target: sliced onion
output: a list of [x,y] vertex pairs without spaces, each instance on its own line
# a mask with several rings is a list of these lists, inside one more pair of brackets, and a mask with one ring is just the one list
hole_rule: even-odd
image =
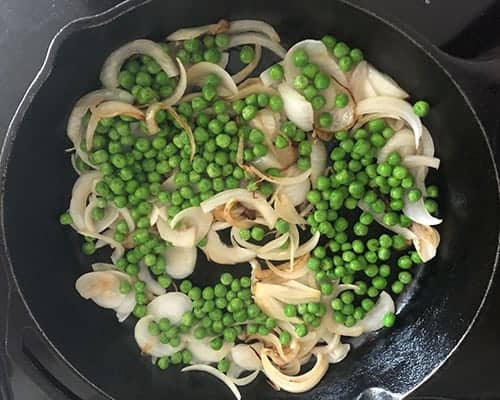
[[276,284],[260,282],[256,282],[253,287],[253,293],[255,298],[260,298],[265,299],[271,297],[286,304],[300,304],[319,301],[321,294],[319,290],[311,288],[296,281],[289,281],[282,284]]
[[182,316],[186,313],[191,311],[193,307],[192,302],[188,296],[183,293],[177,292],[170,292],[157,297],[149,303],[147,307],[148,311],[148,314],[158,319],[163,318],[168,318],[173,325],[180,324]]
[[393,135],[379,151],[377,158],[377,162],[380,163],[384,161],[391,152],[395,151],[400,153],[406,153],[406,151],[401,152],[401,149],[411,149],[411,154],[415,154],[416,150],[414,141],[414,137],[412,133],[409,129],[401,129]]
[[185,367],[180,371],[182,372],[197,371],[206,372],[214,376],[223,382],[229,388],[236,398],[237,400],[241,400],[241,394],[236,386],[229,377],[224,374],[217,369],[208,365],[202,364],[197,364],[191,366]]
[[368,62],[364,61],[359,62],[352,72],[350,80],[350,87],[354,98],[356,102],[358,102],[366,98],[378,96],[368,78]]
[[309,257],[309,253],[296,260],[292,267],[290,262],[276,266],[275,266],[270,262],[266,260],[266,264],[271,272],[281,278],[289,280],[292,279],[297,279],[301,278],[308,273],[308,269],[305,266]]
[[416,237],[413,241],[416,251],[424,263],[430,260],[435,257],[440,241],[440,236],[437,230],[429,226],[426,226],[414,223],[411,228],[411,230],[415,235]]
[[92,217],[92,213],[93,209],[97,207],[97,200],[95,199],[90,201],[85,210],[84,217],[85,226],[85,230],[94,233],[100,233],[107,229],[115,222],[119,215],[118,209],[112,204],[108,204],[104,210],[104,214],[103,218],[98,221],[94,221]]
[[310,157],[311,161],[311,174],[310,179],[314,186],[318,177],[324,174],[326,168],[327,160],[327,154],[325,146],[323,142],[319,140],[313,140],[312,145],[312,149]]
[[184,94],[186,90],[187,86],[187,76],[186,71],[181,61],[177,58],[177,62],[179,66],[180,75],[178,83],[175,90],[170,97],[160,102],[154,103],[149,106],[146,112],[145,116],[145,120],[148,131],[151,134],[156,134],[160,129],[157,123],[155,118],[158,111],[165,108],[165,107],[174,105],[180,101]]
[[153,355],[151,356],[158,357],[169,356],[183,349],[185,345],[185,342],[181,336],[181,342],[179,346],[173,347],[168,344],[162,344],[159,340],[159,336],[154,336],[149,333],[149,327],[150,323],[155,321],[155,317],[148,315],[137,321],[134,330],[134,335],[136,342],[143,353]]
[[263,21],[259,20],[253,20],[248,19],[244,20],[239,20],[231,21],[227,32],[232,34],[236,33],[249,32],[254,32],[261,33],[267,36],[272,40],[279,43],[280,42],[280,38],[278,34],[274,28],[269,24]]
[[268,36],[258,33],[249,32],[251,33],[243,33],[237,34],[230,36],[230,40],[227,48],[230,48],[242,45],[252,44],[255,45],[259,45],[269,50],[274,53],[281,58],[285,57],[286,51],[278,42],[271,40]]
[[104,87],[111,88],[117,88],[119,85],[118,75],[123,64],[127,59],[136,54],[141,54],[150,56],[157,62],[168,77],[177,76],[179,72],[175,64],[169,55],[164,51],[160,45],[150,40],[144,39],[138,39],[124,45],[111,53],[105,61],[101,70],[100,79]]
[[274,204],[276,213],[278,217],[292,224],[306,224],[306,220],[300,216],[291,200],[286,193],[278,192],[276,195]]
[[368,80],[378,96],[387,96],[402,99],[408,98],[409,94],[405,91],[388,75],[380,72],[375,67],[368,63]]
[[231,348],[231,356],[233,361],[242,368],[246,370],[260,370],[262,366],[261,360],[250,346],[246,344],[238,344]]
[[254,78],[250,78],[243,82],[239,86],[239,90],[237,94],[229,98],[229,100],[233,101],[245,98],[250,95],[256,93],[264,93],[270,96],[278,95],[278,92],[274,88],[268,87],[262,84],[260,80],[256,82],[252,80]]
[[349,352],[351,347],[350,344],[346,343],[346,344],[339,343],[339,345],[333,349],[327,354],[329,363],[331,364],[340,362],[346,358]]
[[387,313],[394,313],[395,309],[394,301],[393,301],[391,296],[386,292],[382,291],[379,296],[378,300],[374,307],[369,311],[363,319],[355,324],[362,327],[364,332],[372,332],[377,330],[383,327],[384,325],[383,321],[384,317]]
[[144,115],[142,111],[136,107],[130,104],[118,101],[107,101],[101,103],[92,110],[92,114],[88,123],[85,138],[88,151],[92,150],[93,144],[93,139],[95,131],[99,122],[103,118],[112,118],[121,115],[129,116],[140,120],[144,119]]
[[364,332],[363,327],[359,325],[355,325],[351,327],[346,327],[343,323],[339,323],[334,320],[331,311],[327,311],[327,312],[323,318],[323,320],[328,331],[328,332],[343,336],[356,337],[360,336]]
[[247,208],[258,211],[260,215],[264,218],[268,227],[273,228],[276,222],[277,218],[275,211],[267,202],[264,197],[257,193],[249,191],[245,189],[231,189],[219,193],[201,203],[200,206],[204,213],[209,213],[219,206],[224,205],[233,199],[236,200]]
[[255,69],[258,65],[261,59],[262,51],[262,50],[261,46],[257,45],[255,45],[255,54],[253,60],[237,73],[232,76],[233,81],[237,84],[241,82],[247,78]]
[[[308,253],[314,249],[319,241],[320,235],[317,231],[308,241],[300,246],[295,252],[295,257],[300,257],[307,253]],[[259,258],[270,260],[286,260],[290,259],[290,250],[276,250],[263,254],[259,254]]]
[[231,247],[224,244],[221,240],[217,232],[210,230],[207,236],[207,242],[203,250],[209,260],[219,264],[235,264],[249,261],[256,257],[256,252],[237,246],[233,246]]
[[218,87],[218,94],[223,97],[228,97],[237,93],[238,89],[233,79],[229,73],[218,65],[208,62],[200,62],[190,67],[187,72],[187,81],[189,86],[196,86],[200,87],[203,86],[205,78],[210,74],[214,74],[221,79]]
[[69,209],[69,213],[72,218],[73,223],[76,229],[82,231],[86,231],[85,216],[85,212],[88,199],[93,190],[94,184],[103,177],[99,171],[90,171],[85,173],[84,173],[78,178],[73,186]]
[[402,164],[408,168],[427,167],[437,169],[439,169],[440,163],[440,159],[435,157],[431,157],[420,155],[406,155],[402,160]]
[[255,370],[250,374],[244,377],[240,378],[231,378],[232,382],[238,386],[244,386],[249,384],[253,382],[257,377],[260,371],[259,370]]
[[[272,66],[263,71],[259,76],[259,77],[262,82],[264,86],[268,87],[272,86],[276,86],[279,82],[271,78],[270,71],[272,67]],[[280,62],[276,64],[278,64],[282,66],[283,62]]]
[[258,253],[264,253],[275,249],[280,247],[288,241],[289,235],[288,233],[283,234],[272,240],[264,245],[256,245],[249,242],[241,238],[240,234],[240,230],[237,228],[233,228],[231,231],[231,239],[234,245],[238,245],[245,248],[254,251],[258,257]]
[[289,322],[293,324],[298,324],[302,322],[298,317],[287,317],[284,313],[284,304],[277,300],[272,297],[262,296],[258,296],[254,295],[254,301],[258,306],[266,315],[279,321],[285,321]]
[[157,296],[165,294],[166,290],[152,277],[148,268],[143,262],[141,262],[139,272],[137,277],[146,284],[146,288],[153,294]]
[[168,220],[168,215],[166,207],[164,206],[159,207],[153,204],[153,208],[150,214],[150,226],[157,224],[157,222],[160,218],[164,221]]
[[117,270],[117,268],[114,264],[106,263],[94,263],[90,265],[92,266],[91,267],[94,272],[102,271]]
[[181,41],[193,39],[208,33],[214,35],[218,33],[223,33],[228,31],[230,24],[228,20],[221,19],[215,24],[211,24],[195,27],[183,28],[178,30],[167,36],[166,41]]
[[196,227],[196,232],[195,239],[197,243],[204,238],[209,230],[213,220],[212,214],[204,212],[201,207],[196,206],[187,208],[181,211],[174,216],[170,222],[170,226],[172,229],[176,228],[180,225],[184,229],[192,227]]
[[187,345],[187,349],[191,351],[193,358],[197,360],[197,362],[207,363],[218,362],[227,356],[231,351],[232,346],[234,346],[234,343],[224,342],[223,346],[218,350],[213,350],[210,345],[210,340],[208,339],[200,340],[193,337],[190,337]]
[[192,274],[195,268],[196,264],[197,255],[197,251],[196,247],[187,248],[177,247],[168,247],[165,252],[164,255],[166,263],[166,271],[172,278],[177,279],[183,279]]
[[196,239],[197,235],[196,227],[193,226],[182,230],[176,230],[171,228],[169,223],[162,218],[158,218],[156,224],[160,237],[164,240],[170,243],[174,246],[179,247],[190,248],[195,247],[197,243]]
[[109,309],[115,309],[121,305],[125,299],[126,295],[121,293],[119,289],[121,281],[125,281],[130,282],[130,277],[126,274],[116,271],[98,271],[84,274],[78,278],[75,284],[75,287],[81,297],[92,300],[101,307]]
[[370,114],[375,113],[384,114],[388,117],[404,119],[412,129],[415,137],[415,145],[418,149],[420,139],[422,135],[422,124],[419,117],[413,112],[413,107],[407,102],[398,98],[383,96],[378,96],[376,97],[368,98],[358,102],[356,109],[356,114],[359,115]]
[[283,101],[283,107],[288,119],[296,124],[301,129],[307,132],[313,130],[314,116],[314,111],[310,102],[306,100],[303,96],[285,83],[282,83],[277,87]]
[[247,166],[246,168],[248,172],[253,174],[266,181],[269,182],[280,185],[294,185],[304,181],[309,177],[311,173],[311,168],[297,175],[293,176],[281,176],[275,177],[262,172],[253,166]]
[[135,292],[132,291],[128,294],[127,294],[124,300],[120,305],[120,306],[116,308],[116,315],[119,322],[121,323],[127,319],[130,316],[134,309],[136,304]]
[[135,230],[135,223],[129,211],[126,207],[122,208],[121,208],[118,210],[120,214],[123,218],[127,224],[129,231],[132,232]]
[[422,225],[431,226],[437,225],[442,223],[442,219],[437,218],[431,215],[425,207],[423,198],[421,198],[415,202],[411,202],[406,198],[403,210],[404,214],[415,222]]
[[414,233],[410,229],[402,227],[403,226],[397,225],[392,226],[386,225],[383,221],[383,214],[378,214],[373,212],[368,204],[367,204],[362,200],[358,202],[358,207],[362,210],[367,212],[373,215],[374,219],[382,226],[391,231],[402,236],[408,240],[413,240],[415,237]]
[[180,116],[178,114],[173,108],[169,106],[165,106],[164,108],[176,121],[183,129],[186,133],[188,137],[190,143],[191,151],[190,158],[191,162],[196,152],[196,144],[191,128],[187,122]]
[[323,377],[326,373],[328,369],[328,359],[323,353],[316,353],[316,360],[315,364],[311,370],[301,375],[291,376],[286,375],[279,371],[271,362],[268,357],[269,351],[268,349],[263,349],[260,354],[263,366],[263,371],[273,384],[280,388],[292,393],[301,393],[309,390],[315,386]]
[[285,56],[283,64],[285,77],[286,81],[291,85],[294,79],[302,71],[293,63],[293,53],[297,50],[301,49],[307,52],[309,58],[309,62],[314,64],[323,72],[331,76],[346,88],[348,84],[347,78],[338,65],[334,58],[329,54],[327,49],[323,42],[316,40],[307,39],[297,43],[290,48]]

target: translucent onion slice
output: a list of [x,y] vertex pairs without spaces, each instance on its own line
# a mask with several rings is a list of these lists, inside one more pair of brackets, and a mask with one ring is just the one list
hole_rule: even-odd
[[358,207],[362,210],[371,213],[376,221],[382,226],[391,231],[402,236],[407,240],[411,240],[415,239],[415,235],[410,229],[402,227],[403,226],[397,225],[392,226],[386,225],[383,221],[383,214],[379,214],[375,213],[371,210],[370,206],[363,201],[358,201]]
[[293,176],[272,176],[262,172],[253,166],[247,166],[245,169],[250,173],[255,175],[265,181],[280,185],[294,185],[302,182],[307,179],[310,175],[313,170],[309,169],[297,175]]
[[300,393],[308,391],[315,386],[323,377],[327,372],[329,363],[327,357],[321,353],[316,353],[316,362],[312,369],[302,375],[290,376],[284,374],[272,364],[268,356],[270,350],[266,349],[263,349],[260,354],[263,367],[263,371],[271,382],[278,387],[292,393]]
[[261,33],[267,36],[272,40],[279,43],[280,39],[279,35],[273,27],[269,24],[263,21],[259,20],[254,20],[246,19],[244,20],[239,20],[231,21],[227,32],[232,34],[236,33],[249,32],[256,32]]
[[428,167],[430,168],[439,169],[440,163],[440,159],[435,157],[431,157],[420,155],[406,155],[402,160],[402,164],[408,168]]
[[214,74],[220,78],[220,82],[218,86],[218,94],[223,97],[228,97],[234,95],[239,91],[231,75],[223,68],[216,64],[208,62],[200,62],[190,67],[187,72],[187,81],[189,86],[196,86],[200,87],[203,86],[205,78],[210,74]]
[[230,40],[227,48],[230,48],[242,45],[249,45],[247,44],[259,45],[269,50],[277,55],[278,57],[283,58],[285,57],[286,51],[279,43],[271,39],[267,36],[260,33],[250,32],[248,33],[243,33],[237,34],[230,36]]
[[232,76],[233,81],[237,84],[238,84],[247,78],[255,69],[258,65],[261,59],[262,54],[262,50],[261,46],[257,45],[255,45],[255,52],[254,59],[237,73]]
[[266,224],[269,228],[273,228],[276,222],[277,218],[275,211],[267,202],[264,197],[257,193],[249,191],[245,189],[231,189],[219,193],[201,203],[200,206],[204,213],[209,213],[219,206],[224,205],[233,199],[237,201],[247,208],[257,211],[262,216],[266,222]]
[[266,264],[268,267],[270,272],[279,277],[288,280],[301,278],[308,273],[308,269],[305,266],[309,257],[309,253],[303,256],[296,259],[292,267],[290,262],[285,263],[278,266],[276,266],[267,260],[266,259]]
[[[311,185],[310,180],[305,180],[298,183],[290,185],[276,185],[276,189],[275,191],[276,195],[279,193],[283,193],[287,195],[293,205],[297,206],[303,203],[306,199],[307,194],[310,189]],[[288,176],[295,176],[300,175],[301,172],[296,165],[291,165],[284,173],[283,175]],[[312,160],[312,155],[311,157],[311,175],[313,172],[315,167]]]
[[125,299],[126,295],[121,293],[119,289],[121,281],[131,282],[130,278],[128,275],[118,271],[113,271],[103,271],[91,272],[84,274],[78,278],[75,284],[75,287],[81,297],[92,300],[101,307],[109,309],[116,309],[122,304]]
[[138,278],[144,282],[148,291],[157,296],[165,294],[166,290],[152,277],[150,272],[147,266],[141,261],[139,271]]
[[118,209],[112,204],[108,204],[104,210],[104,214],[103,218],[98,221],[94,221],[92,217],[92,213],[93,209],[97,207],[97,200],[95,199],[90,201],[85,210],[84,216],[85,226],[87,231],[94,233],[101,233],[112,225],[117,219],[119,215]]
[[327,162],[327,155],[326,148],[323,142],[319,140],[313,140],[312,145],[312,149],[310,157],[311,161],[311,174],[310,179],[313,185],[315,184],[318,177],[324,174],[326,168]]
[[253,382],[257,377],[260,371],[259,370],[255,370],[250,374],[244,377],[240,378],[236,378],[232,377],[231,379],[234,384],[238,386],[244,386],[249,384]]
[[[355,102],[350,92],[336,81],[333,78],[329,88],[323,91],[323,94],[326,100],[325,106],[319,111],[315,113],[315,122],[316,126],[319,126],[319,119],[322,112],[329,112],[332,117],[332,122],[330,126],[325,128],[321,128],[321,131],[332,132],[349,129],[356,123]],[[344,92],[348,97],[348,102],[346,106],[342,108],[336,107],[334,102],[336,95]]]
[[162,239],[170,243],[174,246],[179,247],[190,248],[195,247],[197,243],[196,239],[197,235],[196,227],[192,226],[182,230],[178,230],[170,228],[170,224],[163,219],[159,217],[156,222],[157,229],[159,234]]
[[194,27],[183,28],[176,31],[172,33],[168,36],[166,38],[167,41],[181,41],[193,39],[208,33],[214,35],[219,33],[223,33],[228,31],[230,24],[228,20],[220,19],[217,23]]
[[74,226],[78,230],[83,231],[87,230],[85,220],[85,212],[88,199],[93,190],[95,183],[103,177],[99,171],[90,171],[85,173],[84,173],[78,178],[73,186],[69,209],[69,213],[72,218]]
[[134,100],[133,96],[129,93],[121,89],[115,88],[117,89],[99,89],[91,92],[85,95],[78,100],[75,105],[69,116],[66,131],[68,137],[73,144],[77,155],[87,164],[92,166],[88,159],[88,154],[81,150],[82,130],[82,119],[89,110],[95,107],[102,102],[107,101],[119,101],[132,104]]
[[311,131],[313,129],[314,117],[314,111],[310,102],[306,100],[303,96],[285,83],[281,83],[277,89],[283,101],[283,107],[288,119],[296,124],[301,129],[307,132]]
[[426,262],[430,260],[435,257],[440,241],[440,237],[439,232],[435,229],[429,226],[422,225],[414,223],[411,228],[411,231],[415,234],[416,238],[412,241],[419,255],[423,262]]
[[400,118],[406,121],[411,128],[414,134],[415,146],[418,148],[421,136],[422,136],[422,124],[419,117],[413,112],[413,107],[407,102],[398,98],[383,96],[378,96],[376,97],[368,98],[358,102],[356,109],[356,114],[361,116],[362,115],[376,113],[385,115],[392,118]]
[[187,208],[181,211],[174,216],[170,222],[170,227],[177,230],[178,226],[182,229],[186,229],[192,227],[196,227],[196,232],[195,239],[196,243],[203,239],[205,237],[209,230],[213,220],[212,214],[208,212],[204,212],[201,207],[196,206]]
[[[263,71],[259,76],[260,79],[263,84],[267,87],[274,86],[272,87],[277,86],[279,82],[271,78],[270,71],[272,66]],[[276,64],[278,64],[282,66],[283,62],[280,62]]]
[[183,293],[179,292],[170,292],[157,297],[149,303],[147,307],[149,315],[153,316],[154,318],[159,319],[164,317],[169,319],[171,323],[175,325],[180,324],[182,316],[187,312],[191,311],[193,307],[191,299]]
[[[396,151],[400,153],[406,154],[408,149],[410,150],[410,154],[415,154],[416,150],[414,141],[414,137],[411,130],[405,128],[398,131],[393,135],[379,151],[377,158],[377,162],[380,163],[384,161],[391,152]],[[400,150],[404,149],[404,151]]]
[[306,224],[306,220],[298,213],[293,203],[286,193],[278,191],[275,197],[274,205],[276,213],[278,217],[292,224]]
[[258,295],[254,295],[254,301],[264,313],[270,317],[275,319],[279,321],[286,321],[292,324],[298,324],[302,322],[298,317],[287,317],[284,313],[283,309],[285,304],[277,300],[272,297],[266,297]]
[[385,96],[397,98],[402,99],[408,98],[409,94],[400,87],[389,75],[382,73],[378,70],[371,64],[367,64],[368,73],[367,77],[372,87],[378,96]]
[[309,62],[314,64],[323,72],[331,76],[342,85],[346,87],[349,85],[346,77],[333,57],[329,54],[327,49],[323,42],[316,40],[307,39],[299,42],[292,46],[288,51],[283,62],[285,80],[291,85],[295,77],[301,73],[300,69],[296,67],[293,61],[293,54],[295,51],[300,49],[306,51],[309,57]]
[[219,264],[235,264],[249,261],[256,257],[256,252],[237,246],[228,246],[222,242],[217,232],[210,230],[207,236],[207,242],[205,246],[202,250],[204,251],[208,259]]
[[122,114],[140,120],[144,119],[144,115],[142,111],[136,107],[130,104],[118,101],[106,101],[101,103],[92,110],[92,114],[87,126],[85,139],[88,151],[92,150],[94,133],[100,120],[104,118],[112,118]]
[[234,362],[239,366],[245,370],[259,370],[263,367],[260,359],[256,353],[253,348],[246,344],[237,344],[230,349],[231,353],[231,357]]
[[250,95],[256,93],[264,93],[270,96],[279,95],[276,89],[263,85],[261,81],[254,81],[250,78],[243,82],[239,86],[239,90],[237,94],[229,98],[229,100],[233,101],[245,98]]
[[383,319],[384,321],[384,316],[388,313],[394,313],[395,309],[394,301],[393,301],[391,296],[386,292],[382,291],[379,296],[378,300],[374,307],[366,314],[365,318],[355,324],[362,327],[364,332],[372,332],[378,330],[384,326]]
[[241,395],[238,389],[231,379],[217,369],[211,366],[203,364],[198,364],[186,367],[185,367],[180,371],[182,372],[197,371],[206,372],[212,375],[222,381],[229,388],[236,398],[237,400],[241,400]]
[[169,356],[183,349],[185,345],[185,341],[181,335],[181,343],[176,348],[168,344],[162,344],[159,340],[159,336],[154,336],[149,333],[149,326],[151,322],[154,322],[156,318],[151,315],[147,315],[137,321],[134,330],[134,335],[136,342],[142,353],[148,354],[157,357]]
[[256,282],[253,287],[254,297],[264,298],[263,299],[271,297],[286,304],[300,304],[312,302],[318,302],[321,296],[321,291],[309,287],[296,281],[289,281],[282,284],[276,284],[261,282]]
[[350,344],[346,343],[346,344],[339,343],[339,345],[333,349],[327,354],[329,363],[331,364],[338,363],[345,359],[347,356],[349,352],[351,347]]
[[178,83],[175,90],[170,97],[160,102],[154,103],[149,106],[145,114],[145,120],[148,131],[151,134],[156,134],[160,129],[156,121],[155,117],[157,112],[162,109],[166,107],[174,105],[178,103],[184,95],[187,87],[187,74],[185,69],[181,61],[177,58],[177,62],[179,66],[180,75]]
[[131,314],[133,311],[136,304],[135,294],[136,293],[132,291],[128,294],[127,294],[124,300],[120,305],[120,306],[116,308],[116,315],[119,322],[121,323],[127,319]]
[[231,351],[232,346],[234,346],[234,343],[224,342],[223,346],[218,350],[213,350],[210,345],[210,339],[206,339],[200,340],[193,337],[189,337],[187,343],[187,349],[191,351],[193,357],[197,362],[206,363],[218,362],[227,356]]
[[176,121],[183,129],[186,133],[188,137],[190,143],[191,151],[190,158],[191,162],[196,152],[196,143],[191,128],[187,122],[175,111],[175,109],[169,106],[165,106],[164,108]]
[[257,255],[257,257],[259,253],[265,253],[271,251],[280,247],[288,241],[289,235],[288,233],[283,234],[274,239],[262,246],[253,244],[245,240],[240,237],[240,229],[234,227],[231,231],[231,239],[234,244],[245,248],[254,251]]
[[166,263],[166,271],[172,278],[177,279],[183,279],[192,274],[195,268],[197,256],[197,251],[196,247],[187,248],[177,247],[168,247],[165,252],[164,255]]
[[363,60],[355,67],[351,75],[350,80],[350,86],[352,94],[356,102],[358,102],[366,98],[378,96],[368,78],[368,63]]
[[443,220],[435,217],[430,214],[425,207],[423,198],[421,198],[415,202],[411,202],[406,199],[403,209],[404,214],[415,222],[419,224],[428,226],[432,226],[440,224]]
[[[297,249],[295,252],[295,257],[300,257],[307,253],[308,253],[314,249],[319,241],[320,235],[317,231],[310,239],[299,247]],[[268,260],[290,260],[290,250],[276,250],[263,254],[259,254],[260,258]]]
[[343,336],[356,337],[360,336],[364,331],[362,326],[356,325],[347,328],[344,324],[336,322],[333,318],[331,310],[327,312],[323,318],[326,328],[328,332]]
[[118,210],[120,215],[121,215],[127,224],[128,227],[130,232],[133,232],[135,229],[135,223],[129,211],[126,207],[125,207]]
[[165,73],[170,77],[177,76],[179,73],[177,67],[171,58],[163,49],[160,45],[150,40],[144,39],[138,39],[124,45],[111,53],[105,61],[101,70],[100,79],[104,87],[109,88],[117,88],[119,85],[118,75],[123,64],[127,59],[136,54],[141,54],[150,56],[157,62]]

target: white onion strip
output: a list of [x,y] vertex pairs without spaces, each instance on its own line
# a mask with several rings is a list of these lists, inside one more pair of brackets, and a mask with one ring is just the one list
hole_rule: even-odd
[[251,33],[246,33],[236,34],[230,37],[230,40],[227,48],[230,48],[242,45],[251,44],[255,45],[259,45],[269,50],[274,53],[281,58],[285,58],[286,50],[275,41],[271,40],[268,36],[258,33]]
[[144,39],[138,39],[124,45],[111,53],[105,61],[101,70],[100,79],[104,87],[111,88],[115,88],[119,86],[118,75],[123,64],[127,59],[136,54],[141,54],[150,56],[159,64],[162,69],[169,77],[176,76],[179,74],[177,67],[171,58],[163,49],[160,45],[150,40]]
[[239,91],[231,75],[223,68],[216,64],[208,62],[200,62],[190,67],[187,71],[187,82],[189,86],[196,86],[200,87],[203,86],[205,78],[210,74],[214,74],[221,79],[217,88],[219,96],[228,97],[234,95]]
[[247,65],[237,73],[232,76],[233,81],[237,84],[238,84],[247,78],[255,69],[258,65],[261,59],[262,54],[262,50],[261,46],[257,45],[255,45],[255,52],[254,59]]

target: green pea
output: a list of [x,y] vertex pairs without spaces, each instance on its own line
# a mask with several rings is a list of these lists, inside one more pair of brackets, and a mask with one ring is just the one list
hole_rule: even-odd
[[305,66],[309,63],[309,59],[308,55],[306,51],[302,49],[296,49],[292,54],[292,60],[295,66],[300,68]]
[[241,48],[240,53],[240,61],[244,64],[249,64],[254,60],[255,56],[255,51],[253,47],[246,45]]
[[340,68],[343,72],[347,72],[351,70],[354,64],[353,60],[352,59],[349,55],[347,55],[340,58],[338,63]]
[[337,42],[333,49],[333,54],[339,59],[349,54],[350,50],[349,46],[346,43],[342,42]]
[[430,108],[429,103],[423,100],[420,100],[413,104],[413,110],[416,115],[420,117],[426,117],[428,113]]
[[274,65],[270,67],[269,72],[271,79],[275,80],[276,81],[281,81],[283,78],[284,74],[283,67],[279,64],[274,64]]
[[390,327],[394,326],[396,319],[395,314],[391,312],[387,313],[386,313],[383,318],[383,323],[385,327]]

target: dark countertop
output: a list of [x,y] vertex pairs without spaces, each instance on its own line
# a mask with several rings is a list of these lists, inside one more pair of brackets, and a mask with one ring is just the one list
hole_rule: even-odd
[[[4,135],[9,121],[18,103],[42,62],[51,37],[65,24],[75,18],[96,13],[120,2],[115,0],[0,0],[0,86],[2,93],[2,106],[0,110],[0,139]],[[486,34],[488,26],[498,32],[498,14],[492,14],[492,9],[498,10],[500,4],[494,0],[458,1],[454,0],[377,0],[357,0],[352,2],[365,6],[395,22],[404,21],[406,25],[417,31],[439,47],[460,56],[473,56],[477,47],[486,52],[491,44],[491,35]],[[444,366],[429,381],[416,391],[414,398],[492,399],[500,397],[500,381],[497,377],[497,360],[500,353],[500,320],[496,317],[497,306],[500,302],[500,285],[494,283],[491,293],[476,324],[461,346]],[[40,398],[40,394],[35,395],[34,388],[28,382],[18,382],[15,389],[18,399]],[[498,131],[493,136],[493,141],[498,141]],[[496,154],[498,160],[500,155],[497,149]],[[458,54],[458,48],[463,54]]]

